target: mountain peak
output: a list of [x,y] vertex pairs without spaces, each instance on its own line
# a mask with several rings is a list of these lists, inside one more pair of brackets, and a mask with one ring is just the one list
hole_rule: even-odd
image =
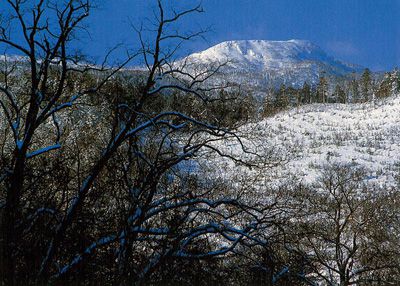
[[228,62],[225,69],[226,73],[258,73],[263,79],[267,75],[285,81],[290,77],[290,81],[295,80],[296,84],[303,84],[303,81],[316,82],[321,72],[325,72],[329,75],[345,75],[358,70],[354,65],[349,65],[339,61],[328,55],[317,45],[307,40],[293,39],[285,41],[256,40],[233,40],[222,42],[203,51],[190,55],[187,59],[194,64],[205,65]]
[[250,69],[263,69],[277,66],[278,62],[296,62],[300,60],[314,59],[323,60],[327,60],[327,55],[320,48],[309,41],[293,39],[288,41],[247,40],[238,40],[226,41],[216,45],[202,52],[194,54],[190,57],[201,62],[225,61],[229,59],[236,68],[242,66],[245,68],[253,67]]

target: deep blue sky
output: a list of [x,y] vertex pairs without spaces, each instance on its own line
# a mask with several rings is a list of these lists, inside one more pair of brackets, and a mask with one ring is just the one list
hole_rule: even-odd
[[[200,41],[187,47],[186,52],[194,51],[202,49],[225,40],[246,39],[265,39],[272,40],[305,39],[314,42],[336,58],[369,67],[375,70],[385,70],[400,66],[400,0],[203,0],[202,4],[205,11],[201,16],[191,17],[182,23],[181,29],[195,29],[200,25],[204,27],[212,26],[212,31],[207,36],[207,41]],[[129,20],[137,25],[144,17],[152,17],[151,8],[155,5],[153,0],[105,0],[101,5],[100,10],[94,12],[91,25],[93,29],[92,36],[97,44],[93,45],[93,52],[97,53],[112,43],[123,41],[135,45],[135,36],[130,27]],[[194,1],[184,1],[188,3],[197,3]]]
[[[200,15],[187,17],[177,28],[183,31],[190,30],[195,30],[199,27],[211,27],[212,31],[207,34],[207,41],[202,40],[188,45],[182,50],[181,55],[204,49],[225,40],[250,39],[282,40],[295,39],[305,39],[313,42],[338,59],[362,65],[375,70],[388,70],[400,65],[400,0],[201,0],[205,11]],[[152,9],[155,5],[155,0],[96,0],[100,3],[98,9],[93,11],[88,23],[92,38],[84,37],[81,44],[85,53],[99,57],[104,51],[117,43],[122,42],[133,48],[138,48],[137,38],[130,23],[137,25],[147,18],[153,19]],[[195,0],[167,0],[164,2],[184,3],[187,7],[199,2]]]

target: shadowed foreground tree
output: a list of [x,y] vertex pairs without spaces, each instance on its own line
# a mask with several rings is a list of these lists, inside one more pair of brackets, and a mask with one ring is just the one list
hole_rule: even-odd
[[[0,174],[1,190],[1,277],[4,285],[38,283],[78,281],[84,283],[98,279],[111,284],[140,284],[157,277],[156,271],[173,260],[179,266],[183,260],[199,261],[230,253],[245,240],[261,243],[253,238],[252,233],[269,221],[268,206],[245,205],[239,196],[228,197],[226,187],[193,174],[192,168],[199,168],[192,159],[211,151],[240,163],[247,164],[219,151],[215,142],[230,137],[242,142],[233,132],[173,110],[154,111],[151,107],[154,100],[176,91],[206,103],[214,100],[220,86],[213,86],[208,80],[219,71],[219,66],[197,72],[186,69],[185,64],[177,65],[172,61],[177,49],[183,42],[202,35],[202,31],[190,34],[167,33],[173,24],[189,14],[203,12],[200,6],[179,12],[166,12],[161,1],[157,1],[156,26],[153,44],[147,44],[138,29],[142,48],[138,54],[128,55],[126,60],[116,68],[106,69],[107,58],[102,66],[84,65],[81,58],[70,52],[71,44],[92,8],[89,1],[76,0],[62,1],[35,1],[7,0],[12,15],[0,26],[0,43],[15,50],[25,56],[24,63],[28,68],[6,74],[0,86],[1,95],[0,100],[4,139]],[[141,55],[147,68],[146,72],[134,77],[134,83],[128,91],[116,87],[116,79],[125,75],[121,69],[136,55]],[[13,40],[13,29],[17,23],[22,37],[21,41]],[[176,48],[166,49],[172,42]]]

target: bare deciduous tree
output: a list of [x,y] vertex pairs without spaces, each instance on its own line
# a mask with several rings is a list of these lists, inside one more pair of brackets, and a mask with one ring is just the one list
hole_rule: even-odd
[[[299,191],[299,197],[302,201],[302,210],[299,214],[299,220],[295,220],[297,232],[291,233],[297,241],[298,253],[302,253],[312,268],[310,276],[314,281],[328,285],[371,285],[375,283],[384,282],[384,274],[399,267],[393,259],[397,254],[393,243],[388,249],[382,244],[381,235],[385,241],[391,241],[397,236],[396,231],[393,232],[387,227],[397,225],[399,221],[392,215],[396,208],[389,204],[387,195],[376,193],[365,185],[364,179],[366,175],[363,170],[355,166],[343,166],[334,164],[325,168],[321,177],[319,185],[313,190]],[[385,282],[390,283],[391,278]]]
[[[2,226],[2,254],[1,277],[7,286],[22,280],[46,283],[51,280],[66,279],[80,274],[81,269],[90,264],[96,253],[114,255],[112,275],[120,284],[131,282],[144,283],[158,267],[170,259],[206,259],[232,252],[244,241],[263,244],[251,235],[259,228],[270,223],[269,206],[245,205],[239,196],[228,197],[227,191],[209,185],[206,178],[197,178],[194,185],[185,172],[185,164],[208,150],[243,164],[248,164],[218,150],[215,143],[228,137],[235,138],[244,147],[234,132],[173,110],[154,112],[148,106],[158,97],[168,96],[169,92],[179,92],[199,99],[205,103],[215,99],[215,91],[221,87],[206,83],[221,67],[213,68],[194,73],[172,62],[176,49],[168,50],[162,44],[174,39],[177,48],[185,41],[201,36],[202,32],[190,34],[168,33],[169,26],[189,14],[203,12],[200,6],[179,12],[166,13],[162,1],[157,1],[157,26],[154,42],[150,45],[143,40],[141,29],[138,29],[141,45],[140,53],[147,68],[142,83],[137,85],[128,102],[118,99],[120,90],[114,90],[110,84],[123,73],[122,69],[136,54],[127,56],[127,60],[115,68],[107,69],[103,66],[83,65],[80,57],[69,53],[71,42],[90,12],[91,6],[89,1],[70,0],[63,3],[41,0],[31,6],[26,0],[7,0],[13,16],[0,27],[0,42],[24,55],[29,66],[27,86],[9,85],[7,79],[12,77],[6,72],[4,84],[0,84],[2,113],[7,122],[5,129],[10,130],[13,152],[6,155],[1,176],[4,205],[1,210]],[[86,134],[76,126],[63,126],[62,121],[73,120],[77,116],[66,112],[78,103],[85,105],[90,101],[85,95],[117,97],[115,106],[107,107],[113,118],[98,137],[86,138],[92,142],[105,141],[104,145],[82,147],[78,144],[70,144],[72,130],[80,137]],[[13,40],[10,29],[17,22],[23,37],[22,41]],[[85,84],[76,84],[75,79],[90,77]],[[83,222],[90,222],[84,229]]]

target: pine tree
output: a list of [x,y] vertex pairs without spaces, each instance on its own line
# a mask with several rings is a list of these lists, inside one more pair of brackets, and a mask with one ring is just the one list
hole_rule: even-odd
[[350,83],[350,91],[352,99],[352,102],[357,103],[362,102],[359,89],[359,84],[356,78],[356,77],[355,73],[353,73],[351,82]]
[[293,87],[291,86],[290,86],[286,88],[286,95],[288,99],[288,105],[293,106],[298,105],[300,104],[299,95],[299,91]]
[[263,111],[262,116],[264,117],[268,117],[274,114],[275,114],[276,110],[275,102],[268,96],[267,95],[264,99],[263,106]]
[[334,95],[334,100],[337,102],[342,103],[346,103],[347,101],[347,97],[345,92],[343,88],[338,84],[337,84],[335,88]]
[[360,83],[361,87],[361,95],[364,102],[366,102],[371,99],[372,95],[372,80],[371,71],[367,68],[366,68],[363,73],[361,77]]
[[282,109],[286,108],[289,104],[289,99],[287,93],[285,84],[282,84],[279,89],[276,96],[275,103],[276,108],[281,109]]
[[389,72],[386,72],[384,77],[379,86],[377,93],[377,97],[379,98],[383,98],[387,97],[391,95],[392,88],[391,75]]
[[392,73],[392,77],[391,75],[392,81],[392,94],[396,94],[400,92],[400,71],[396,68]]
[[319,82],[317,86],[317,101],[320,103],[325,103],[327,102],[328,94],[328,81],[325,75],[325,72],[323,72],[320,77],[319,80]]
[[311,86],[306,82],[304,82],[303,86],[300,92],[301,94],[302,103],[306,104],[310,104],[311,102]]

